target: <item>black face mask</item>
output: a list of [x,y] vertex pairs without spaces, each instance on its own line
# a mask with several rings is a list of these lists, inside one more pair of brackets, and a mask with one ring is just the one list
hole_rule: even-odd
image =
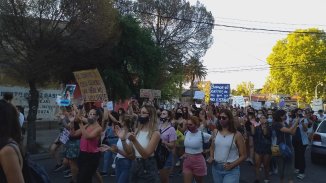
[[298,114],[299,118],[303,118],[303,115],[302,114]]
[[141,124],[145,124],[149,122],[149,117],[148,116],[146,117],[139,116],[138,119],[139,123]]
[[183,114],[181,113],[176,113],[175,115],[177,120],[178,119],[181,117],[182,117]]
[[160,121],[164,122],[163,123],[167,121],[169,119],[165,118],[160,118]]

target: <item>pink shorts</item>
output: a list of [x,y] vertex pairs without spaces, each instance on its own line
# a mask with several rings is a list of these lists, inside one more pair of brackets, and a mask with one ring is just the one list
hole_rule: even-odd
[[196,176],[203,176],[207,175],[207,169],[206,162],[203,155],[201,154],[191,155],[189,154],[184,156],[187,156],[184,158],[183,167],[183,173],[190,173]]

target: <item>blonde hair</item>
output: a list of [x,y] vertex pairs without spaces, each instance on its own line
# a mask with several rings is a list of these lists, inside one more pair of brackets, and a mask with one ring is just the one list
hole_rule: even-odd
[[[148,137],[151,138],[151,137],[155,131],[158,131],[157,116],[156,110],[154,106],[150,105],[143,105],[142,108],[144,108],[148,111],[149,115],[148,130],[149,130]],[[143,126],[144,125],[140,124],[140,128],[137,129],[136,136],[140,130]]]

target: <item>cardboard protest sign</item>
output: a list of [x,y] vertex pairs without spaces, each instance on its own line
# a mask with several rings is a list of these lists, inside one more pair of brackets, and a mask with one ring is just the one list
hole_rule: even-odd
[[243,96],[233,96],[233,101],[232,105],[234,106],[234,105],[242,107],[245,107],[245,101]]
[[82,95],[85,101],[86,102],[90,102],[103,101],[108,100],[108,97],[105,86],[101,77],[97,69],[93,69],[89,70],[85,70],[74,72],[74,75],[79,85],[81,92]]
[[151,99],[156,98],[161,98],[161,90],[144,89],[143,89],[140,89],[140,97],[143,98],[147,98]]

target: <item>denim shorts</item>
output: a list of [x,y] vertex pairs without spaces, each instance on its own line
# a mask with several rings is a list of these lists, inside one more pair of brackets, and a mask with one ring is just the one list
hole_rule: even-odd
[[151,157],[147,159],[137,158],[133,161],[130,172],[130,176],[129,178],[130,182],[135,183],[159,183],[160,181],[158,174],[158,170],[155,157]]
[[214,164],[213,162],[212,168],[213,182],[216,183],[239,183],[240,179],[240,167],[238,166],[230,170],[225,170],[224,167],[224,163],[219,163],[215,162]]
[[174,159],[173,161],[174,157],[173,152],[170,152],[168,157],[165,163],[164,168],[172,168],[174,164]]

